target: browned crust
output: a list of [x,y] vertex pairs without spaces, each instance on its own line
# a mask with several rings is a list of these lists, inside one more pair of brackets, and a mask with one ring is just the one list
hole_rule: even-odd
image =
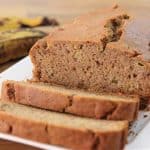
[[62,92],[47,90],[30,85],[30,83],[27,83],[27,85],[19,83],[20,82],[10,81],[4,81],[2,85],[2,94],[1,96],[3,100],[9,101],[13,101],[19,103],[33,106],[46,109],[51,110],[73,114],[81,116],[94,118],[98,119],[117,120],[124,120],[133,121],[137,116],[139,108],[139,101],[138,97],[135,101],[128,100],[124,102],[125,101],[113,101],[108,98],[106,99],[99,99],[92,97],[93,98],[87,97],[85,97],[79,94],[78,95],[74,94],[66,94]]
[[106,132],[104,133],[100,131],[96,132],[88,130],[83,130],[64,127],[58,126],[52,124],[48,124],[31,120],[29,120],[11,115],[10,113],[0,111],[0,132],[6,133],[32,140],[40,142],[45,143],[63,146],[66,147],[73,149],[77,149],[82,150],[84,149],[89,150],[109,150],[107,149],[115,150],[119,150],[123,149],[124,146],[126,141],[127,133],[127,126],[125,126],[123,130],[118,131]]

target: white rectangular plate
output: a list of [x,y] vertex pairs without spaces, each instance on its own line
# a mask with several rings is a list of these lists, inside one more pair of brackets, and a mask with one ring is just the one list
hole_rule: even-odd
[[[131,133],[128,137],[128,140],[129,144],[127,144],[125,150],[150,150],[150,121],[149,123],[150,117],[150,110],[149,112],[145,112],[141,111],[139,114],[137,121],[135,121],[131,128],[132,134]],[[2,81],[9,79],[10,80],[18,80],[16,81],[30,79],[32,76],[32,65],[28,56],[26,58],[22,60],[8,69],[2,73],[0,75],[0,89]],[[54,146],[45,144],[24,139],[20,138],[14,136],[1,133],[0,134],[0,139],[5,139],[16,142],[25,144],[44,149],[53,150],[61,150],[64,149],[56,146]],[[147,115],[147,117],[144,117],[144,115]]]

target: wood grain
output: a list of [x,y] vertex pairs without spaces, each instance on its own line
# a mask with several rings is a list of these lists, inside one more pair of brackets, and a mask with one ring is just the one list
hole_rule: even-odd
[[5,141],[7,140],[1,140],[0,138],[0,150],[38,150],[40,149],[29,146],[17,143],[13,142]]
[[[114,0],[0,0],[0,16],[30,16],[30,17],[42,15],[52,17],[57,19],[62,23],[66,22],[74,17],[92,10],[101,8],[110,7],[116,3],[119,4],[127,9],[132,12],[133,11],[139,13],[143,11],[147,11],[147,13],[149,13],[150,7],[150,1],[148,0],[115,0],[114,4]],[[6,141],[0,140],[0,150],[28,150],[37,150],[37,149],[27,146],[20,144],[10,142]],[[11,65],[15,62],[11,62],[0,66],[0,70],[4,70],[5,69]]]

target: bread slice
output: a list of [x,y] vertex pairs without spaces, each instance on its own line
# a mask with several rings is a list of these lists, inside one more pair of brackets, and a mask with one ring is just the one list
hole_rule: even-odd
[[11,101],[23,104],[34,106],[41,108],[52,110],[56,111],[69,113],[77,115],[86,117],[90,117],[100,119],[100,118],[112,120],[124,120],[133,121],[137,117],[139,105],[139,98],[137,97],[127,97],[119,95],[115,95],[103,94],[100,95],[77,90],[73,89],[75,90],[68,89],[64,87],[56,86],[55,85],[51,86],[47,84],[39,83],[33,83],[17,81],[9,81],[9,80],[3,82],[1,96],[3,100]]
[[33,74],[33,80],[38,81],[63,85],[70,88],[76,88],[76,87],[90,91],[99,93],[104,92],[121,92],[127,94],[136,94],[142,97],[150,97],[150,62],[149,39],[150,32],[149,28],[150,24],[149,20],[150,16],[148,13],[140,17],[140,15],[136,15],[130,16],[125,13],[119,8],[113,8],[111,9],[99,10],[77,18],[73,22],[53,31],[45,38],[37,42],[30,51],[30,57],[34,66]]
[[58,145],[66,147],[73,149],[88,150],[109,150],[107,149],[116,150],[122,150],[126,141],[127,132],[128,124],[126,121],[114,121],[98,120],[76,117],[71,115],[42,110],[14,103],[4,101],[0,101],[0,132],[4,132],[21,137],[26,138],[33,140],[50,144]]

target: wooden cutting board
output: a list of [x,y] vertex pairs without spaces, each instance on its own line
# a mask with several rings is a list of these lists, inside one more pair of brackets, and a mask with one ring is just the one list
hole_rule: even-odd
[[[113,0],[54,0],[20,0],[22,1],[16,0],[2,0],[4,1],[0,1],[0,16],[4,17],[5,16],[40,16],[42,15],[52,17],[57,19],[62,24],[81,14],[97,9],[108,7],[109,7],[115,4]],[[115,0],[115,2],[126,8],[130,11],[132,12],[133,11],[139,13],[143,11],[147,11],[147,13],[150,13],[150,1],[148,0]],[[31,147],[20,144],[10,142],[6,141],[0,140],[0,150],[18,150],[16,149],[23,150],[35,150],[37,149]],[[11,61],[13,62],[10,62],[0,66],[0,73],[3,69],[4,70],[13,64],[17,62],[15,61]],[[47,29],[43,28],[44,30],[49,31],[48,27]]]
[[39,149],[29,146],[25,145],[12,142],[7,141],[5,140],[1,140],[0,138],[0,150],[37,150]]

